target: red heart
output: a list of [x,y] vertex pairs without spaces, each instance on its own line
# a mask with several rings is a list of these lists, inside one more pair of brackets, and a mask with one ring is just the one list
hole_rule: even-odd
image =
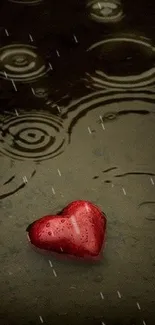
[[100,209],[88,201],[83,201],[81,200],[73,202],[63,209],[63,211],[57,215],[53,215],[45,216],[31,224],[27,229],[29,237],[30,242],[35,246],[41,249],[61,253],[72,255],[79,257],[83,257],[88,256],[94,257],[99,255],[105,241],[106,220],[105,216]]

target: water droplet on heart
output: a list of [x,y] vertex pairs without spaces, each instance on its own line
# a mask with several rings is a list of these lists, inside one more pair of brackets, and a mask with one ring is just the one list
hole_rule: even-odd
[[50,227],[50,223],[48,222],[46,225],[46,227]]

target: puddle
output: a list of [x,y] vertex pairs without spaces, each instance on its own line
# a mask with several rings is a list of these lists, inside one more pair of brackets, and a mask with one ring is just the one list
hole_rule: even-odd
[[[1,26],[0,31],[0,181],[1,234],[0,243],[2,259],[1,277],[1,293],[2,299],[0,314],[4,324],[58,324],[62,315],[67,315],[66,324],[79,325],[78,313],[82,324],[87,324],[89,315],[89,324],[96,324],[110,325],[115,323],[124,324],[149,324],[155,312],[152,303],[154,297],[153,284],[154,264],[154,217],[155,152],[154,148],[155,96],[155,72],[154,1],[139,1],[107,0],[97,1],[82,0],[53,2],[49,0],[2,0],[0,7]],[[25,229],[44,213],[51,214],[63,209],[67,203],[80,199],[88,199],[101,207],[102,211],[106,211],[108,228],[105,251],[99,264],[87,265],[61,260],[35,253],[28,245]],[[9,298],[12,291],[15,299]],[[69,288],[76,289],[69,294]],[[15,273],[20,264],[20,272]],[[152,278],[150,282],[143,280]]]

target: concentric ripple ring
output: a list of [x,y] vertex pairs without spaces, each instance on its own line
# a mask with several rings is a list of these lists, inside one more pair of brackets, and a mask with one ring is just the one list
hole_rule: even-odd
[[87,50],[94,59],[95,64],[94,73],[92,74],[86,73],[87,76],[91,83],[94,84],[94,88],[118,88],[127,89],[145,87],[149,85],[154,84],[155,80],[155,49],[154,45],[149,41],[151,40],[141,37],[133,37],[129,35],[119,36],[109,38],[94,44]]
[[33,46],[21,44],[14,44],[12,45],[11,45],[0,48],[0,77],[6,79],[17,81],[27,82],[30,81],[35,81],[41,77],[47,74],[49,67],[47,67],[43,59],[39,56],[37,52],[37,48]]
[[123,12],[121,2],[116,0],[102,0],[100,1],[92,1],[88,2],[87,8],[89,11],[90,18],[95,21],[99,23],[116,23],[123,19]]
[[62,121],[60,118],[53,116],[49,114],[38,114],[23,114],[15,117],[5,118],[1,126],[0,135],[0,141],[1,145],[0,150],[3,154],[15,159],[20,160],[27,160],[40,161],[49,159],[54,157],[62,153],[64,149],[66,142],[66,137]]

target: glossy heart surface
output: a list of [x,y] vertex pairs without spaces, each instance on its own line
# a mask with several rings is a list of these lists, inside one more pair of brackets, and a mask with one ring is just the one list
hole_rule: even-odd
[[60,213],[56,215],[51,215],[45,216],[40,219],[35,221],[27,229],[30,242],[36,247],[41,249],[55,252],[60,253],[72,255],[79,257],[91,256],[94,257],[99,255],[104,245],[105,240],[106,222],[106,218],[103,212],[96,206],[89,201],[85,201],[79,200],[71,203],[66,207]]

